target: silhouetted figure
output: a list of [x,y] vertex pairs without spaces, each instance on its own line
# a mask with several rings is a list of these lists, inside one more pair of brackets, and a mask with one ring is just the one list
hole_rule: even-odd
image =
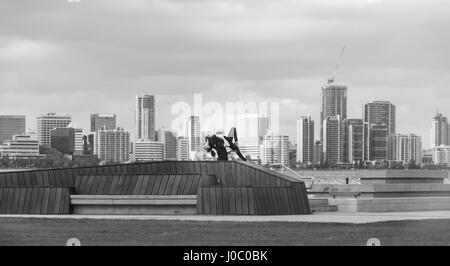
[[238,146],[238,140],[236,128],[232,127],[227,137],[220,133],[217,133],[214,135],[206,137],[206,142],[204,148],[208,153],[209,151],[214,158],[217,152],[218,161],[228,161],[228,153],[227,148],[229,148],[231,153],[233,150],[244,162],[248,160],[242,155]]

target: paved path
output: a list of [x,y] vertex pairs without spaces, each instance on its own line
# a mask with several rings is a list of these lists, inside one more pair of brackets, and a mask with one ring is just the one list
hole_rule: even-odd
[[0,215],[0,218],[34,218],[57,219],[82,219],[139,220],[173,220],[196,221],[220,221],[243,222],[300,222],[323,223],[341,223],[360,224],[387,221],[416,220],[441,219],[450,219],[450,211],[425,211],[421,212],[399,212],[377,213],[350,213],[332,212],[316,213],[312,215],[260,216],[215,216],[193,215],[104,215]]

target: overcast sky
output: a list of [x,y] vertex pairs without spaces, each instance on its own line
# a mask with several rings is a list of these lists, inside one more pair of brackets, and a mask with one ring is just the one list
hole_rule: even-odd
[[137,93],[155,93],[157,104],[157,126],[169,126],[174,116],[170,114],[170,105],[179,100],[192,101],[194,93],[203,93],[204,101],[249,101],[278,100],[281,105],[281,131],[294,137],[296,120],[300,115],[311,114],[318,125],[320,106],[320,88],[336,64],[339,51],[344,44],[346,49],[341,67],[336,77],[336,83],[348,85],[349,117],[361,118],[362,104],[374,100],[391,100],[397,107],[397,128],[400,133],[416,133],[422,136],[425,148],[429,146],[429,131],[431,120],[437,109],[450,117],[450,0],[437,1],[327,0],[302,1],[298,0],[175,0],[160,1],[140,0],[84,0],[80,3],[70,3],[66,0],[0,0],[0,114],[26,114],[28,128],[35,128],[37,114],[50,112],[68,113],[85,129],[89,129],[89,114],[95,112],[112,112],[118,114],[118,123],[134,133],[134,98]]

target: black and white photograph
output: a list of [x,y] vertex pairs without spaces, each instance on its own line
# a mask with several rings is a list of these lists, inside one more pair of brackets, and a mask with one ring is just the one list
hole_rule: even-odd
[[289,253],[302,253],[300,246],[361,246],[371,250],[375,246],[450,246],[450,1],[444,0],[0,0],[0,246],[133,246],[177,248],[170,251],[170,258],[181,264],[251,263],[256,265],[277,262],[280,257],[273,248],[290,246]]

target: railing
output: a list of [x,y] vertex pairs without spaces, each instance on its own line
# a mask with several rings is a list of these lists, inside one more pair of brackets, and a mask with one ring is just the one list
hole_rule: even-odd
[[280,171],[283,175],[285,170],[286,170],[291,173],[297,178],[305,183],[306,189],[308,190],[312,189],[312,188],[314,184],[314,177],[310,176],[305,177],[300,175],[296,172],[291,169],[287,166],[281,163],[277,163],[275,164],[271,164],[270,167],[271,170],[277,170],[272,167],[275,166],[281,166],[281,170]]

